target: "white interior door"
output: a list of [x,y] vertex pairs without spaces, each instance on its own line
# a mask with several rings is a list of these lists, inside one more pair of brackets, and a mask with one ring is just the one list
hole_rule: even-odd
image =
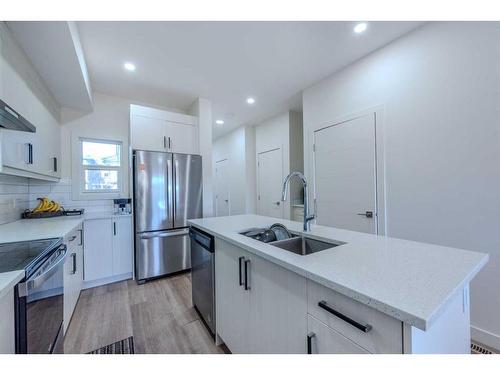
[[377,234],[376,163],[375,114],[370,114],[315,131],[314,136],[315,150],[314,161],[316,210],[318,224],[351,230]]
[[215,186],[216,208],[216,216],[226,216],[230,215],[230,201],[229,186],[230,180],[228,174],[228,167],[229,163],[228,158],[220,161],[216,162],[215,173]]
[[281,218],[284,218],[283,202],[281,202],[281,196],[283,180],[283,158],[281,148],[277,148],[269,151],[263,152],[258,154],[258,164],[257,168],[258,178],[258,194],[257,209],[259,215]]

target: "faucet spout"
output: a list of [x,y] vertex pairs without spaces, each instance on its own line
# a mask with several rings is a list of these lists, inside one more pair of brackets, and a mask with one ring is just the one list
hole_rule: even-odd
[[310,222],[315,219],[315,214],[309,214],[308,207],[309,207],[307,182],[306,178],[302,173],[297,171],[293,171],[286,177],[283,183],[282,192],[282,196],[281,200],[286,201],[289,182],[292,176],[296,176],[300,179],[303,185],[304,195],[304,208],[303,229],[305,231],[310,231]]

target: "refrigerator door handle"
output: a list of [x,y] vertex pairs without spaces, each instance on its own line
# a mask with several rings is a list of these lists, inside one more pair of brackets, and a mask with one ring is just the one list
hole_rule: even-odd
[[168,188],[167,195],[167,206],[168,204],[167,210],[171,220],[174,226],[175,226],[174,210],[174,206],[173,197],[176,193],[174,190],[176,189],[175,180],[174,182],[175,176],[172,167],[172,157],[168,157],[170,158],[167,161],[167,190]]
[[189,230],[188,228],[176,231],[155,232],[151,232],[145,233],[140,234],[140,239],[165,238],[164,237],[184,236],[189,234]]

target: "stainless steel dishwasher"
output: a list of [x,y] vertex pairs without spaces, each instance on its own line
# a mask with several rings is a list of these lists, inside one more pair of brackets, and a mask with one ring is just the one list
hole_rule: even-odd
[[192,290],[192,300],[195,308],[213,334],[215,334],[215,263],[214,240],[213,236],[193,227],[190,228],[191,250],[191,268]]

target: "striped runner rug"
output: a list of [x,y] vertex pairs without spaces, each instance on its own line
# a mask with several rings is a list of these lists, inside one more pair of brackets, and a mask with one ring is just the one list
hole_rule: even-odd
[[122,340],[118,341],[114,343],[100,348],[89,352],[86,354],[134,354],[134,341],[132,336]]

